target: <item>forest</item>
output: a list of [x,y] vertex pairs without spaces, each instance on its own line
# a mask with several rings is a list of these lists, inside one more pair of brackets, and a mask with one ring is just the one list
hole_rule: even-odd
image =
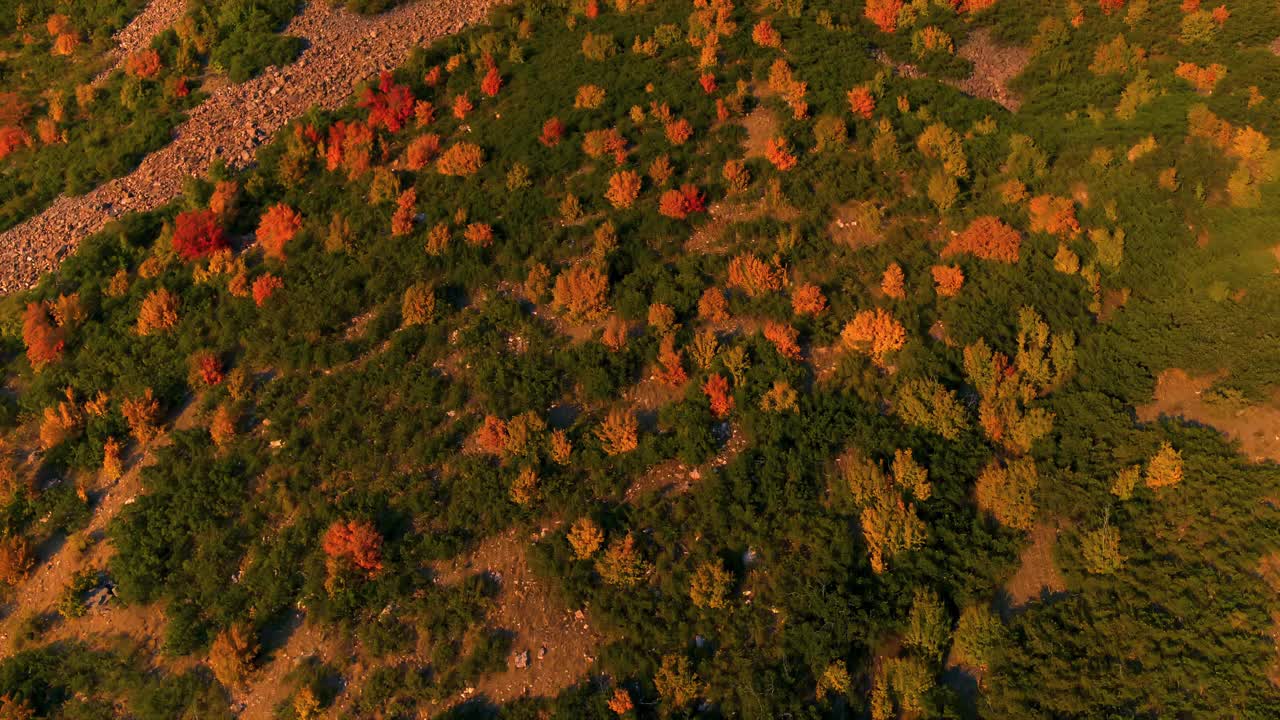
[[[1280,713],[1280,455],[1245,451],[1277,435],[1280,326],[1280,150],[1280,5],[1265,0],[512,0],[369,81],[338,111],[310,110],[268,141],[243,171],[217,163],[159,211],[126,214],[85,240],[33,288],[0,300],[0,718],[797,718],[1275,718]],[[111,37],[147,4],[138,0],[26,0],[0,12],[0,231],[133,169],[212,88],[294,60],[301,44],[282,31],[298,7],[282,0],[189,0],[179,22],[112,68]],[[994,55],[1018,65],[998,93],[976,90]],[[1178,377],[1199,385],[1180,408],[1158,402]],[[350,11],[375,15],[410,0],[349,0]],[[1223,428],[1188,409],[1267,421]]]

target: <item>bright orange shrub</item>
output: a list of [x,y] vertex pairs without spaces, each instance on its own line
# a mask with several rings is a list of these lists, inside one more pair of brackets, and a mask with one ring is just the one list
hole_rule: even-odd
[[267,257],[282,261],[286,258],[285,247],[289,241],[293,239],[302,226],[302,216],[295,210],[282,202],[270,207],[261,218],[256,233],[256,237]]
[[965,280],[962,269],[958,266],[935,265],[931,267],[931,272],[935,285],[935,290],[940,297],[953,297],[959,293]]
[[267,300],[277,291],[284,286],[283,280],[269,273],[257,276],[252,285],[252,296],[256,306],[262,307]]
[[718,418],[727,417],[732,411],[735,403],[734,398],[729,391],[728,381],[717,372],[709,376],[701,388],[707,397],[713,414]]
[[876,102],[868,86],[861,85],[854,88],[848,92],[847,97],[852,114],[856,117],[863,119],[870,119],[876,107]]
[[792,294],[792,309],[794,314],[818,316],[827,309],[827,299],[817,284],[808,283],[796,287]]
[[57,361],[61,358],[65,343],[62,331],[54,327],[50,322],[44,304],[29,302],[23,316],[23,340],[26,347],[26,354],[33,370],[38,372],[44,367]]
[[1063,237],[1079,235],[1081,229],[1075,215],[1075,204],[1070,198],[1047,195],[1040,195],[1032,198],[1029,204],[1030,224],[1032,232],[1043,232]]
[[382,552],[383,538],[369,521],[352,521],[335,522],[327,530],[322,543],[323,550],[330,559],[348,561],[371,577],[376,575],[383,569]]
[[417,171],[428,165],[438,155],[441,145],[441,137],[435,133],[427,133],[414,138],[406,148],[405,161],[406,167],[411,170]]
[[954,237],[942,250],[941,256],[945,258],[958,254],[970,254],[979,258],[1012,264],[1018,262],[1020,255],[1021,236],[1017,231],[994,216],[983,216],[973,220],[966,229]]
[[905,344],[906,332],[902,324],[887,311],[880,308],[858,312],[842,331],[841,337],[842,343],[846,348],[867,354],[878,364],[883,364],[887,355],[902,348]]
[[771,342],[779,353],[788,359],[797,360],[801,359],[801,350],[798,344],[798,331],[788,324],[770,320],[765,323],[763,329],[763,334],[766,339]]
[[608,189],[605,196],[615,208],[623,209],[631,207],[641,190],[642,180],[637,172],[630,170],[624,170],[613,174],[610,179]]
[[776,137],[769,140],[766,150],[766,159],[779,170],[785,172],[790,170],[795,167],[797,163],[797,159],[792,153],[787,139],[783,137]]

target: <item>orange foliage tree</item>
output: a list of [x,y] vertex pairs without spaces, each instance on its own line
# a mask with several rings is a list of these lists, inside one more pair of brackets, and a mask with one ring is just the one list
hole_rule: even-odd
[[664,127],[664,133],[671,144],[677,146],[682,145],[692,137],[693,131],[692,125],[687,119],[681,118],[681,119],[668,123]]
[[972,221],[964,231],[954,237],[942,250],[941,256],[945,258],[958,254],[970,254],[982,259],[993,260],[1012,264],[1018,262],[1020,254],[1021,236],[1018,231],[994,216],[982,216]]
[[752,31],[752,39],[755,44],[762,47],[777,48],[781,47],[781,37],[779,33],[772,25],[771,21],[767,17],[756,23]]
[[878,27],[881,32],[893,33],[897,30],[899,16],[903,5],[902,0],[867,0],[864,11],[865,17]]
[[368,124],[369,128],[385,127],[389,132],[398,132],[413,115],[415,102],[411,89],[406,85],[396,84],[391,73],[383,70],[376,90],[372,88],[366,88],[358,107],[369,109]]
[[135,331],[140,335],[146,336],[173,328],[178,323],[178,299],[175,294],[164,288],[159,288],[148,294],[144,299],[141,305]]
[[158,52],[152,48],[135,52],[127,56],[125,60],[125,70],[128,75],[141,79],[153,79],[159,74],[161,67],[161,59]]
[[890,264],[883,273],[881,284],[881,290],[888,297],[895,299],[905,299],[905,279],[903,271],[900,265],[896,262]]
[[935,285],[935,290],[940,297],[954,297],[961,291],[965,278],[963,272],[959,266],[936,265],[931,267],[931,272]]
[[605,453],[609,455],[623,454],[635,450],[638,446],[638,423],[633,413],[620,409],[616,409],[609,412],[601,426],[596,429],[596,435]]
[[302,226],[302,216],[287,204],[279,203],[270,207],[262,216],[256,231],[256,238],[261,245],[266,256],[281,261],[285,260],[285,246],[295,236]]
[[59,360],[65,347],[65,342],[62,331],[51,324],[45,306],[41,303],[28,303],[23,316],[23,338],[27,356],[33,370],[39,372],[42,368]]
[[765,322],[763,329],[763,334],[766,339],[773,344],[776,350],[783,356],[789,359],[796,360],[801,359],[801,350],[798,344],[798,332],[795,328],[788,324],[770,320]]
[[642,180],[639,174],[632,170],[624,170],[613,174],[609,181],[609,186],[605,196],[615,208],[623,209],[631,207],[641,190]]
[[869,87],[865,85],[861,85],[854,88],[848,92],[847,97],[851,111],[854,116],[865,120],[871,118],[876,106],[875,100]]
[[688,379],[688,375],[683,365],[683,352],[675,347],[675,334],[667,334],[662,338],[658,355],[659,370],[656,376],[659,380],[670,387],[677,388],[683,385]]
[[339,521],[332,524],[328,529],[322,541],[323,550],[331,561],[349,562],[372,577],[382,570],[382,550],[383,538],[369,521],[352,520],[345,522]]
[[478,446],[486,452],[496,455],[501,455],[506,453],[509,442],[509,433],[507,425],[501,418],[491,415],[487,415],[483,423],[476,433],[475,437]]
[[725,418],[731,413],[734,407],[734,397],[730,394],[728,381],[717,372],[709,376],[702,387],[703,393],[707,396],[712,413],[718,418]]
[[482,149],[477,145],[467,142],[460,142],[449,147],[441,156],[437,162],[437,169],[441,174],[451,176],[472,176],[480,170],[484,162],[484,154]]
[[879,365],[883,365],[889,354],[902,348],[905,344],[906,334],[904,326],[887,311],[881,308],[861,311],[842,330],[841,341],[846,348],[867,354]]
[[439,153],[441,145],[441,137],[435,133],[426,133],[413,139],[406,149],[405,160],[406,166],[411,170],[419,170],[427,166]]
[[1081,229],[1075,215],[1075,204],[1070,198],[1047,195],[1040,195],[1032,198],[1029,204],[1030,224],[1032,232],[1043,232],[1064,237],[1078,235]]
[[399,195],[397,199],[397,207],[392,217],[391,227],[393,236],[403,236],[412,232],[417,212],[416,208],[417,196],[416,189],[411,187]]
[[496,66],[490,66],[481,83],[481,90],[487,97],[496,97],[503,86],[503,80]]
[[809,283],[798,286],[792,294],[792,310],[795,315],[806,315],[819,316],[827,307],[827,300],[818,285]]
[[492,245],[494,240],[495,235],[492,226],[487,223],[471,223],[465,229],[463,233],[464,240],[470,245],[477,247],[488,247]]
[[675,219],[685,219],[691,214],[705,211],[705,197],[697,187],[691,184],[687,184],[678,189],[674,189],[664,192],[660,198],[659,211],[662,215]]
[[780,171],[785,172],[794,168],[798,162],[796,156],[791,153],[788,141],[783,137],[776,137],[769,140],[766,150],[766,159]]
[[550,147],[554,147],[559,144],[565,133],[565,126],[558,118],[552,117],[544,123],[539,140],[544,146]]
[[723,292],[717,288],[712,287],[705,290],[700,297],[698,305],[698,316],[711,322],[722,322],[729,319],[727,302]]
[[262,307],[267,300],[277,291],[283,288],[284,283],[282,279],[269,273],[265,273],[257,277],[252,284],[251,294],[256,306]]
[[596,319],[608,312],[607,298],[608,288],[608,277],[591,265],[579,264],[567,269],[558,275],[553,290],[553,302],[573,321],[584,321]]
[[121,412],[134,437],[140,444],[144,444],[159,436],[161,432],[159,424],[161,416],[161,411],[159,403],[155,398],[151,388],[147,388],[141,396],[124,399],[121,404]]

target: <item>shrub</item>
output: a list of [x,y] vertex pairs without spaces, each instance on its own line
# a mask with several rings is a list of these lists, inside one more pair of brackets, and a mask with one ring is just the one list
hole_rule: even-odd
[[189,261],[202,258],[228,247],[228,242],[219,219],[219,214],[211,210],[181,212],[176,216],[172,240],[173,247],[183,259]]
[[302,216],[295,210],[281,202],[270,207],[261,217],[256,233],[257,240],[261,245],[266,256],[279,261],[285,261],[285,247],[289,241],[293,239],[302,226]]

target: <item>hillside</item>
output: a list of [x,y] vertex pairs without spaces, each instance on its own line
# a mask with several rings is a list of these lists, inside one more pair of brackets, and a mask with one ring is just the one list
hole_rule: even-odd
[[1280,713],[1280,310],[1280,152],[1280,7],[1270,0],[1151,2],[1147,0],[349,0],[345,2],[29,0],[0,19],[0,718],[922,718],[1277,717]]

